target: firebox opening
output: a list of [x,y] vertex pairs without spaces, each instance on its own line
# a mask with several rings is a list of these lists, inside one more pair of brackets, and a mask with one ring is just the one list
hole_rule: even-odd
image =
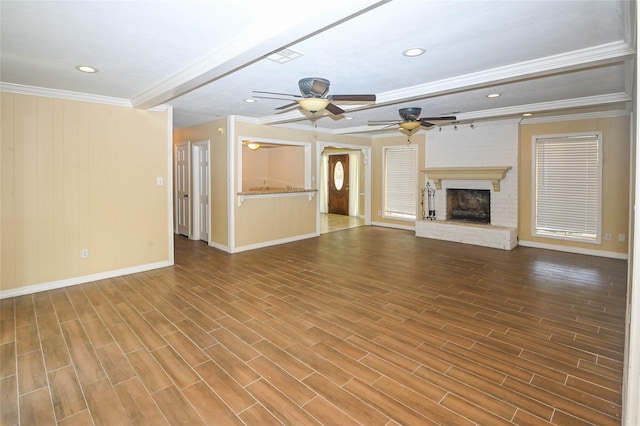
[[447,189],[446,195],[447,197],[447,220],[463,221],[477,223],[483,223],[487,224],[491,223],[490,206],[490,190],[458,189]]

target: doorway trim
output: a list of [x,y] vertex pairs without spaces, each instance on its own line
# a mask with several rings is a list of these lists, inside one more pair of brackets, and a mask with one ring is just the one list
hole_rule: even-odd
[[[371,147],[368,146],[318,141],[316,145],[316,164],[315,181],[319,192],[326,191],[326,188],[321,188],[320,183],[322,156],[323,151],[327,148],[336,148],[347,149],[355,151],[360,151],[362,154],[365,171],[364,182],[364,225],[371,225]],[[320,233],[320,209],[321,211],[320,200],[323,197],[317,196],[318,203],[316,223],[318,236]]]
[[206,153],[207,159],[206,185],[207,189],[207,212],[206,219],[207,239],[205,241],[209,244],[211,237],[211,207],[210,203],[211,197],[211,174],[210,139],[191,143],[191,178],[192,185],[191,190],[192,194],[191,219],[191,231],[190,239],[197,240],[201,240],[200,230],[201,230],[201,212],[200,208],[201,198],[201,193],[200,189],[202,184],[201,179],[202,177],[199,171],[198,151],[204,149]]
[[[191,202],[185,203],[186,207],[189,211],[182,215],[180,213],[181,206],[180,205],[183,198],[191,198],[191,141],[185,141],[184,142],[176,143],[174,149],[174,185],[175,190],[174,195],[175,217],[175,234],[184,235],[190,238],[192,234],[191,219]],[[185,149],[187,165],[186,166],[187,170],[183,177],[180,176],[179,164],[179,150]],[[183,215],[188,222],[186,225],[186,234],[180,232],[180,219]],[[187,195],[179,197],[181,184],[186,190],[183,192]]]

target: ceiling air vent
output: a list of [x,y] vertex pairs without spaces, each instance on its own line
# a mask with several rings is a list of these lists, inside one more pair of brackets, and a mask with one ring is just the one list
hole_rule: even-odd
[[302,54],[289,49],[284,49],[274,53],[268,56],[267,59],[279,63],[283,64],[303,56]]

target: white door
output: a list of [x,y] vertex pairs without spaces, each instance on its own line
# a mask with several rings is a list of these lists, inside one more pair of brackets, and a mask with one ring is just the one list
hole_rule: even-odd
[[197,216],[198,232],[198,239],[208,242],[209,236],[209,214],[210,210],[209,205],[209,189],[210,185],[209,178],[209,151],[208,142],[195,144],[195,163],[196,168],[195,173],[196,179],[198,183],[198,191],[196,203],[194,210]]
[[175,173],[176,195],[175,203],[176,215],[176,233],[189,237],[190,225],[190,170],[190,142],[176,143],[175,154]]

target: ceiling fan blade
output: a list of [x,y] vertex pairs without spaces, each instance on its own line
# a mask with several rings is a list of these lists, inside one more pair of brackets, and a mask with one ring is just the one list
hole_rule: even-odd
[[255,91],[254,89],[253,93],[266,94],[276,95],[293,97],[295,98],[299,98],[302,96],[292,94],[275,92],[261,91]]
[[421,126],[425,127],[426,128],[430,128],[435,126],[435,124],[430,122],[422,121],[421,119]]
[[289,109],[295,106],[298,106],[298,103],[296,102],[288,104],[276,108],[276,110],[284,110]]
[[328,97],[333,101],[354,101],[371,102],[376,100],[376,95],[372,94],[354,94],[352,95],[332,95]]
[[284,101],[290,101],[291,99],[286,98],[279,96],[264,96],[254,95],[251,97],[258,99],[268,99]]
[[386,130],[394,128],[395,129],[400,129],[396,126],[398,126],[398,123],[395,123],[388,125],[384,127],[381,129],[379,130]]
[[330,103],[324,108],[327,110],[331,113],[335,115],[339,115],[344,113],[345,111],[339,107],[331,103]]
[[429,122],[436,121],[453,121],[457,120],[456,116],[442,116],[438,117],[424,117],[420,118],[420,121],[425,121]]
[[377,121],[368,121],[368,124],[371,125],[389,125],[393,124],[393,125],[401,123],[397,120],[379,120]]

